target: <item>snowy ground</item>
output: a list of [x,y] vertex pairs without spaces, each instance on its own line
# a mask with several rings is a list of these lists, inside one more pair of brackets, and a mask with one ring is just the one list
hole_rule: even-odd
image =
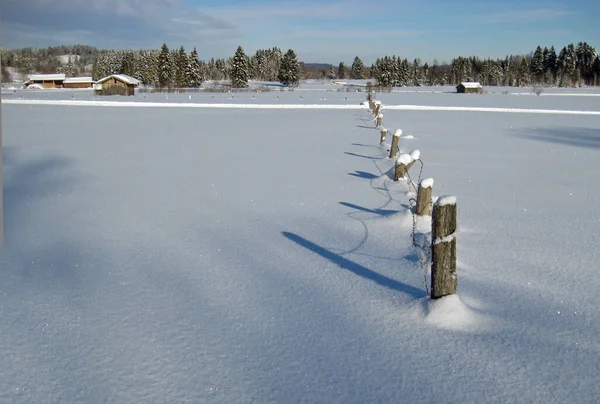
[[[594,402],[600,394],[598,380],[600,345],[599,297],[600,183],[594,179],[600,168],[600,117],[559,114],[384,110],[384,124],[414,138],[401,140],[402,151],[419,149],[424,163],[423,177],[434,177],[434,195],[457,195],[459,206],[459,296],[430,303],[411,237],[412,222],[406,184],[390,182],[386,174],[394,164],[377,144],[380,136],[366,110],[279,110],[91,107],[5,103],[3,109],[5,245],[0,252],[0,402],[48,402],[355,402]],[[600,97],[546,97],[493,94],[477,96],[419,92],[378,95],[385,105],[463,106],[600,111]],[[299,92],[235,94],[232,103],[358,105],[365,93]],[[113,101],[224,102],[230,94],[177,94],[109,98]],[[3,99],[95,99],[89,92],[40,91],[3,94]]]

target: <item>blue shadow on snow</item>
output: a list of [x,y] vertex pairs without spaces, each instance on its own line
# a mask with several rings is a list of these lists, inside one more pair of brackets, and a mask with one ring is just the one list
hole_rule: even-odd
[[355,274],[385,287],[402,292],[414,298],[421,298],[425,296],[425,291],[412,286],[390,278],[373,271],[357,263],[347,259],[308,240],[296,234],[289,232],[282,232],[283,236],[301,246],[315,253],[345,269]]

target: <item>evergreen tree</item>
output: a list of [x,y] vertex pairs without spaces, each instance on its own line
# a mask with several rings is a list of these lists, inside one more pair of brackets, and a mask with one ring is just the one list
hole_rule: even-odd
[[133,52],[129,51],[126,51],[121,60],[121,64],[119,69],[119,73],[124,74],[131,76],[133,76],[135,67],[135,58]]
[[596,56],[596,57],[593,64],[594,80],[594,84],[595,86],[600,85],[600,56]]
[[330,65],[330,67],[327,76],[328,79],[335,79],[337,75],[336,74],[335,69],[333,65]]
[[232,61],[231,66],[231,81],[232,87],[237,88],[247,87],[250,74],[249,67],[249,60],[241,46],[238,46]]
[[354,79],[364,79],[364,65],[361,59],[357,56],[356,56],[352,64],[351,69],[351,78]]
[[186,80],[188,85],[194,87],[198,87],[202,85],[203,79],[203,72],[202,66],[199,60],[198,55],[196,48],[194,48],[190,53],[188,60],[186,74]]
[[530,75],[529,70],[530,70],[526,59],[523,57],[521,60],[518,71],[517,82],[517,86],[525,86],[529,84],[530,80]]
[[158,79],[159,87],[163,88],[166,87],[171,87],[172,83],[172,64],[169,47],[163,42],[160,53],[158,57]]
[[295,52],[290,48],[283,57],[278,75],[278,79],[283,85],[288,86],[295,86],[299,83],[300,77],[300,65],[297,58]]
[[341,79],[345,79],[346,75],[345,66],[343,62],[340,62],[338,68],[338,78]]
[[186,52],[183,46],[180,46],[179,50],[175,53],[173,66],[174,70],[174,80],[176,88],[183,88],[188,87],[189,83],[186,76],[186,72],[188,71],[188,60]]
[[530,71],[532,80],[534,84],[540,83],[543,79],[544,73],[544,59],[543,52],[540,46],[538,46],[535,51],[532,57],[530,64]]

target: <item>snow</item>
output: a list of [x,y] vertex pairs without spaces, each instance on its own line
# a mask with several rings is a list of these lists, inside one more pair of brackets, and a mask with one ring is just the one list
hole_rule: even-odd
[[421,187],[424,188],[429,188],[433,187],[434,181],[434,179],[432,178],[426,178],[421,181]]
[[[510,110],[599,111],[599,97],[532,97],[489,92],[477,97],[459,97],[437,88],[377,94],[385,102],[387,123],[415,136],[411,146],[427,153],[422,177],[435,178],[436,194],[460,197],[457,254],[458,294],[433,301],[426,296],[425,269],[418,261],[427,254],[412,244],[414,191],[409,183],[388,178],[393,164],[368,111],[359,106],[366,94],[328,92],[324,103],[320,89],[301,87],[303,101],[296,91],[237,95],[192,93],[168,94],[138,94],[133,97],[95,97],[91,91],[39,90],[2,94],[5,244],[0,251],[0,402],[257,402],[508,402],[587,403],[597,401],[600,322],[598,303],[600,244],[600,181],[588,181],[600,171],[599,115],[506,112]],[[431,218],[416,218],[418,240],[428,239]],[[451,110],[455,108],[485,108],[489,111]],[[421,109],[388,109],[411,104]]]
[[475,332],[484,330],[486,326],[490,323],[489,319],[477,313],[477,311],[462,302],[458,295],[449,295],[439,299],[431,300],[426,303],[426,311],[425,322],[436,327],[455,331],[468,332]]
[[396,164],[402,164],[406,165],[410,164],[413,160],[410,154],[401,153],[397,159]]
[[410,152],[410,156],[412,160],[418,160],[420,157],[420,150],[417,149]]
[[125,83],[133,85],[139,85],[141,82],[135,78],[132,77],[124,74],[114,74],[105,77],[97,81],[96,84],[99,84],[104,82],[112,78],[114,78]]
[[31,74],[27,76],[29,81],[57,81],[64,80],[66,76],[64,75],[66,74]]
[[451,205],[456,205],[457,203],[457,197],[455,196],[442,196],[441,198],[440,196],[436,202],[436,204],[440,206]]
[[400,137],[402,134],[403,133],[401,129],[396,129],[396,130],[393,135],[395,137]]
[[64,79],[64,82],[65,84],[70,83],[89,83],[93,82],[93,80],[91,76],[89,77],[68,77]]
[[461,82],[460,84],[466,88],[471,89],[477,89],[482,88],[482,85],[478,82]]

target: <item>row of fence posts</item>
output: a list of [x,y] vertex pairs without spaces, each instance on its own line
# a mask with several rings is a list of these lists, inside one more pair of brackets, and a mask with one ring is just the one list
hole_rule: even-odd
[[[431,287],[430,298],[435,299],[455,293],[457,289],[456,256],[457,205],[455,196],[439,197],[432,205],[433,179],[429,178],[422,180],[419,174],[417,194],[413,215],[420,216],[431,216],[431,245],[421,247],[429,249],[431,258]],[[423,166],[419,150],[415,150],[410,153],[399,153],[400,149],[399,144],[400,138],[403,133],[400,128],[393,133],[389,156],[390,160],[395,158],[394,181],[407,178],[412,183],[408,172],[418,160],[421,164],[421,171]],[[383,124],[382,103],[375,99],[374,93],[367,93],[367,100],[370,111],[374,117],[375,127],[380,129],[380,145],[385,144],[389,131]]]

